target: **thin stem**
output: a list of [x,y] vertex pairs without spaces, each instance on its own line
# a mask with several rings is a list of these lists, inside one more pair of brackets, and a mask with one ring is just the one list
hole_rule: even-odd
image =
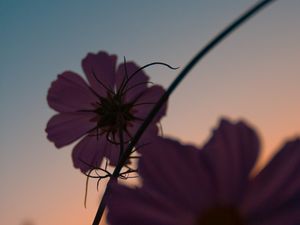
[[119,160],[119,162],[122,157],[124,150],[124,143],[123,136],[123,132],[120,128],[119,133],[119,137],[120,145]]
[[[124,55],[124,64],[123,62],[124,66],[124,70],[125,76],[122,81],[119,89],[121,89],[123,86],[125,82],[128,78],[128,74],[127,65],[126,58]],[[119,93],[119,90],[116,92]]]
[[[109,183],[108,183],[105,190],[103,195],[99,206],[95,217],[93,223],[93,225],[99,225],[105,208],[106,206],[106,202],[109,191]],[[109,181],[110,183],[110,180]]]
[[143,66],[138,69],[132,74],[128,77],[123,85],[123,86],[120,87],[118,91],[121,93],[122,93],[124,89],[131,79],[138,74],[138,72],[148,67],[155,65],[162,65],[174,70],[179,69],[174,67],[173,67],[165,63],[159,62],[154,62]]
[[114,94],[114,92],[110,89],[102,82],[100,81],[94,72],[93,70],[92,73],[92,74],[95,79],[99,84],[103,86],[103,88],[112,94]]
[[[188,73],[196,64],[218,44],[222,41],[231,33],[239,27],[245,22],[266,6],[276,0],[263,0],[258,3],[252,7],[230,24],[206,45],[186,66],[172,83],[156,104],[148,115],[144,122],[140,127],[135,135],[127,147],[121,159],[115,169],[113,173],[113,179],[116,179],[119,175],[121,170],[131,153],[133,148],[135,146],[145,130],[163,105],[176,88],[185,77]],[[106,190],[101,202],[93,224],[94,225],[98,225],[100,221],[102,214],[100,216],[98,213],[103,207],[102,213],[105,207],[105,201],[107,193]]]

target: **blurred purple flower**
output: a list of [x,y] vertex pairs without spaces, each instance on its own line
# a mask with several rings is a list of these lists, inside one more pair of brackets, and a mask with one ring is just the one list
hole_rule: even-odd
[[[86,172],[94,167],[99,167],[104,157],[109,157],[111,165],[116,165],[119,156],[120,130],[122,134],[125,144],[133,136],[146,116],[164,92],[164,90],[161,86],[155,85],[149,87],[149,77],[133,62],[121,63],[116,69],[116,63],[117,59],[116,55],[109,55],[105,52],[100,52],[97,54],[89,54],[82,60],[82,67],[89,84],[79,75],[70,71],[66,71],[59,75],[49,89],[47,98],[49,106],[58,112],[49,120],[46,130],[48,139],[53,142],[57,148],[65,146],[84,136],[84,138],[74,147],[72,155],[74,166],[81,169],[82,172]],[[154,134],[157,134],[157,128],[156,124],[166,112],[166,107],[165,105],[155,118],[152,124],[143,136],[141,141]]]
[[218,129],[214,131],[210,140],[200,151],[192,146],[183,145],[174,140],[161,138],[155,140],[144,149],[142,158],[139,163],[139,172],[143,181],[142,187],[133,189],[112,182],[108,204],[109,209],[108,218],[112,225],[202,225],[299,225],[300,216],[300,139],[287,142],[283,147],[260,173],[253,178],[249,175],[256,161],[259,150],[259,141],[255,131],[243,122],[234,124],[222,119]]

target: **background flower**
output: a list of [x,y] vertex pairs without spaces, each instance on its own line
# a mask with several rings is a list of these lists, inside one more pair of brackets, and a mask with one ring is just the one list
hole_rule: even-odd
[[108,218],[112,225],[117,224],[132,225],[136,224],[153,225],[209,225],[213,224],[232,225],[243,225],[248,224],[259,225],[297,225],[300,220],[300,183],[299,179],[300,169],[300,140],[296,139],[287,143],[261,172],[254,178],[249,177],[255,163],[259,150],[259,141],[253,129],[243,122],[234,124],[226,120],[222,120],[210,139],[200,151],[194,147],[181,144],[175,140],[159,138],[152,142],[144,151],[139,164],[139,170],[143,183],[142,187],[133,189],[112,182],[108,205],[109,209]]
[[[82,67],[89,83],[88,85],[84,79],[74,72],[66,71],[58,76],[49,89],[47,98],[49,106],[58,112],[49,120],[46,130],[48,139],[53,142],[59,148],[68,145],[83,136],[85,137],[74,147],[72,155],[75,168],[80,168],[83,173],[94,167],[99,167],[104,157],[109,157],[111,165],[116,165],[119,157],[120,131],[126,144],[137,130],[155,103],[160,98],[164,91],[162,87],[157,85],[148,86],[149,78],[143,71],[136,72],[140,69],[135,63],[131,62],[121,64],[116,68],[117,57],[114,55],[110,55],[105,52],[100,52],[97,54],[89,54],[82,60]],[[166,112],[166,106],[164,106],[153,121],[153,123],[145,133],[139,143],[146,141],[148,136],[156,135],[158,131],[155,125]]]

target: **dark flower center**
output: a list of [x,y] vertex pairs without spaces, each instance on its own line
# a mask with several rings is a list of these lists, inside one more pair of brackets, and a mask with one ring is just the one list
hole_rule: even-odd
[[[106,139],[114,144],[128,143],[132,137],[132,135],[127,128],[133,125],[132,121],[142,121],[144,120],[133,115],[137,112],[132,108],[138,105],[149,104],[155,104],[153,103],[140,103],[136,104],[139,98],[143,96],[147,88],[142,92],[129,102],[126,103],[124,100],[124,96],[130,91],[139,86],[148,84],[147,78],[145,78],[146,81],[139,82],[129,85],[130,81],[142,70],[150,66],[155,65],[163,65],[168,67],[172,69],[178,69],[172,67],[167,64],[159,62],[150,63],[138,69],[129,75],[127,72],[126,59],[124,58],[125,71],[125,75],[123,80],[119,86],[114,88],[109,87],[100,80],[96,75],[92,68],[92,74],[95,79],[103,89],[107,90],[107,97],[103,97],[99,95],[95,90],[91,89],[92,92],[99,98],[99,102],[92,104],[95,107],[91,110],[89,109],[79,110],[79,112],[91,112],[96,113],[96,117],[92,118],[91,121],[96,122],[96,126],[87,132],[91,135],[95,135],[98,137],[99,135],[106,134]],[[119,88],[116,91],[115,88]]]
[[196,224],[199,225],[244,225],[243,219],[237,209],[233,207],[222,207],[218,206],[220,207],[215,207],[208,209],[201,213],[201,217],[197,218]]
[[107,132],[111,132],[113,135],[121,130],[127,130],[127,127],[130,122],[134,120],[135,117],[133,116],[132,112],[132,108],[133,104],[129,103],[125,103],[122,96],[117,94],[113,95],[111,94],[107,94],[109,95],[105,98],[101,98],[99,103],[98,106],[95,111],[99,116],[98,115],[97,127],[101,129],[102,131]]

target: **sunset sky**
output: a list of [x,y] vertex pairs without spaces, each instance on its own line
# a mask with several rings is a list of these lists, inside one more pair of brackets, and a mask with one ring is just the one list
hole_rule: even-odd
[[[0,224],[7,225],[73,225],[90,225],[96,211],[101,191],[97,192],[95,182],[90,182],[87,209],[83,205],[85,186],[85,176],[73,167],[71,156],[72,145],[59,150],[47,140],[44,130],[48,119],[56,113],[47,106],[46,97],[49,86],[58,74],[66,70],[73,70],[82,75],[81,62],[88,52],[97,52],[102,50],[119,55],[118,62],[122,62],[123,56],[142,65],[155,61],[160,61],[181,68],[217,33],[249,7],[256,3],[256,0],[192,0],[146,1],[137,0],[123,1],[80,0],[64,1],[34,1],[0,0],[0,158]],[[257,129],[262,139],[262,164],[287,139],[300,134],[300,43],[300,0],[278,0],[254,17],[217,47],[200,63],[195,67],[170,98],[167,115],[162,122],[164,134],[200,146],[209,136],[221,116],[246,120]],[[152,81],[167,87],[179,72],[162,67],[151,67],[146,70]]]

